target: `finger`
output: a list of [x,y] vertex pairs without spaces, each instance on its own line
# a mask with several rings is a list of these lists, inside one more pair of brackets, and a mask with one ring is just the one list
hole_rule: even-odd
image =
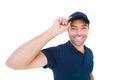
[[65,25],[69,25],[67,24],[69,23],[67,19],[65,21]]
[[67,27],[70,27],[71,23],[71,22],[72,21],[68,22]]
[[67,25],[68,24],[68,20],[67,19],[63,17],[59,17],[58,19],[60,24],[63,25]]
[[67,25],[68,24],[68,20],[66,18],[62,18],[62,25]]
[[59,23],[62,24],[62,17],[59,17]]

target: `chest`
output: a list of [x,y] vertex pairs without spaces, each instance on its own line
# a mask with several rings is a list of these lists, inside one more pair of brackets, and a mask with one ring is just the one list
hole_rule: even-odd
[[58,58],[59,59],[57,63],[57,69],[59,72],[70,73],[77,73],[81,74],[79,73],[83,74],[85,72],[86,73],[90,73],[92,71],[93,65],[93,57],[91,53],[83,54],[85,55],[78,53],[80,52],[69,52],[69,51],[66,53],[61,53]]

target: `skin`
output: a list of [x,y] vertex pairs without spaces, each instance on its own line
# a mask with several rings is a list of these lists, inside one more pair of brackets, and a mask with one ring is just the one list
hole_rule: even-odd
[[69,37],[71,42],[75,48],[84,54],[84,43],[87,38],[89,29],[89,25],[83,20],[81,19],[76,20],[72,21],[71,25],[68,30]]
[[[71,22],[67,22],[69,21],[63,17],[60,17],[58,18],[54,21],[52,26],[47,30],[41,34],[25,43],[22,45],[12,53],[12,54],[8,59],[6,62],[6,65],[11,68],[14,69],[25,69],[38,68],[43,66],[47,64],[47,59],[45,55],[41,52],[40,51],[49,41],[58,35],[66,31],[68,31],[68,34],[70,38],[70,40],[73,45],[76,49],[80,51],[84,54],[84,42],[86,39],[88,35],[88,32],[89,28],[88,24],[86,24],[84,20],[75,20]],[[94,80],[93,75],[91,72],[91,80]]]

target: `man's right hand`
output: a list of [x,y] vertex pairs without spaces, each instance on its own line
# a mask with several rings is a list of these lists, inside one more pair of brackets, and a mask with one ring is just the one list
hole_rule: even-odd
[[56,19],[55,20],[51,28],[54,30],[52,31],[54,31],[58,34],[59,34],[67,30],[70,25],[70,22],[67,21],[69,20],[63,17],[60,17]]

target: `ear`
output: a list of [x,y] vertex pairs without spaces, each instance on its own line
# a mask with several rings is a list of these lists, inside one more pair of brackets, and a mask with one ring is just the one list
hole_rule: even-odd
[[88,24],[88,29],[90,29],[90,26]]

